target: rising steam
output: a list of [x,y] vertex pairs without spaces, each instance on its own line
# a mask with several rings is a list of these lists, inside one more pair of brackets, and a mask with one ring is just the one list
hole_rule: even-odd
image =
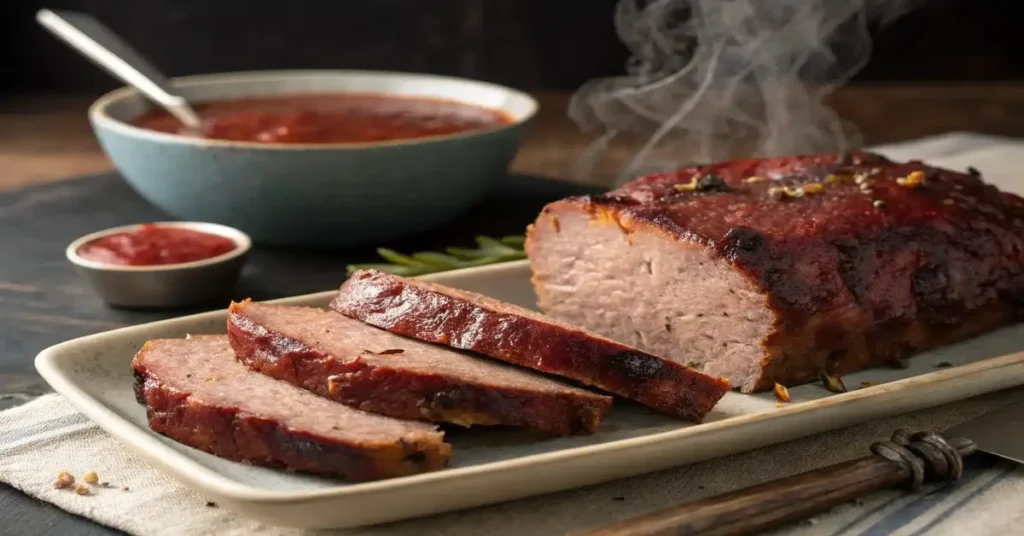
[[743,155],[762,156],[844,150],[860,146],[860,134],[826,105],[823,99],[865,65],[872,47],[867,25],[873,22],[886,23],[919,4],[919,0],[619,0],[615,15],[616,32],[632,54],[625,76],[589,81],[570,100],[569,115],[585,131],[605,131],[583,156],[576,171],[588,176],[616,136],[629,135],[647,138],[619,175],[619,183],[643,173],[672,170],[691,162],[705,162],[735,157],[736,146],[743,147]]

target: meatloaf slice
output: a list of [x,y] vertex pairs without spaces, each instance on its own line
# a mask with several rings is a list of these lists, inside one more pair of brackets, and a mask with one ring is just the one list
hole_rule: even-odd
[[899,164],[869,153],[733,161],[639,178],[605,195],[574,197],[549,204],[528,231],[526,246],[540,309],[552,316],[681,363],[692,363],[711,375],[725,377],[746,392],[768,390],[775,382],[790,385],[811,381],[823,373],[842,374],[898,360],[927,349],[968,338],[1021,319],[1024,302],[1024,200],[985,183],[976,171],[962,173],[934,168],[918,161]]
[[559,435],[594,431],[611,406],[612,398],[567,385],[536,373],[484,358],[402,337],[328,310],[244,301],[229,307],[228,332],[236,357],[250,367],[328,398],[363,410],[399,418],[449,422],[465,426],[477,424],[519,426]]
[[727,382],[694,371],[678,363],[649,354],[523,308],[482,295],[372,270],[355,272],[343,285],[330,306],[338,312],[401,335],[479,353],[514,364],[573,379],[642,403],[674,416],[699,422],[729,389]]
[[332,402],[284,382],[278,381],[249,369],[235,359],[226,335],[203,335],[180,339],[158,339],[147,342],[131,362],[136,378],[136,396],[146,405],[151,429],[176,441],[224,458],[260,465],[342,477],[351,480],[369,480],[403,476],[441,469],[448,464],[452,447],[443,441],[443,433],[427,423],[399,420],[365,412]]

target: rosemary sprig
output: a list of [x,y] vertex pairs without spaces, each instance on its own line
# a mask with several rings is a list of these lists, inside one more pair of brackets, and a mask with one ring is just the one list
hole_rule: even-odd
[[498,239],[485,236],[476,236],[477,248],[447,247],[444,253],[428,251],[406,255],[387,248],[378,248],[377,252],[387,263],[348,264],[346,272],[350,275],[359,269],[373,269],[402,276],[413,276],[512,261],[527,258],[523,249],[526,236],[514,235]]

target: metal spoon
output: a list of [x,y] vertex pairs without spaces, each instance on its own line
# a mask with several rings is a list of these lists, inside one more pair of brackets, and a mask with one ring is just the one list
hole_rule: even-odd
[[178,95],[165,77],[123,39],[90,15],[71,11],[41,9],[35,18],[45,28],[98,65],[137,90],[180,120],[183,124],[187,133],[197,134],[201,132],[202,121],[195,111],[182,96]]

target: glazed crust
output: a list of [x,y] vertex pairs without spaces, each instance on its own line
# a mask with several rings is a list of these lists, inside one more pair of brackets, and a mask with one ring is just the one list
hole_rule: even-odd
[[[185,341],[158,340],[147,343],[133,359],[136,398],[147,408],[150,429],[178,442],[224,458],[262,466],[277,467],[359,481],[392,478],[436,470],[448,466],[452,447],[441,440],[442,434],[414,427],[408,433],[385,440],[368,436],[365,442],[358,441],[358,433],[329,436],[317,430],[303,429],[251,410],[244,404],[211,403],[198,394],[204,390],[193,382],[181,382],[166,377],[175,375],[156,372],[167,364],[152,366],[155,360],[180,360],[184,353],[167,348]],[[252,385],[254,394],[266,382],[275,382],[238,364],[242,374],[250,374],[260,380]],[[217,355],[198,346],[196,357],[217,359]],[[217,345],[230,353],[226,338],[219,335]],[[359,411],[326,402],[348,414]],[[356,416],[353,420],[365,426],[365,420]],[[288,404],[293,402],[282,398],[279,404]],[[215,384],[216,378],[204,381]],[[323,415],[331,419],[331,411]],[[296,403],[302,405],[301,397]]]
[[[467,426],[476,424],[524,427],[555,435],[595,431],[611,406],[612,398],[568,386],[562,386],[547,378],[533,375],[527,371],[509,370],[507,365],[416,342],[393,341],[386,346],[401,347],[383,359],[369,350],[355,347],[347,348],[345,356],[320,350],[326,347],[323,340],[294,338],[269,328],[247,313],[247,304],[232,303],[229,309],[228,335],[237,358],[250,367],[272,377],[283,380],[329,399],[367,411],[402,419],[449,422]],[[337,321],[325,323],[343,339],[353,323],[360,330],[379,330],[333,312],[319,311],[316,316],[337,317]],[[411,364],[423,350],[436,352],[442,349],[452,366],[443,370]],[[502,381],[509,373],[522,381]],[[395,339],[401,338],[382,331],[380,335]]]
[[476,352],[517,365],[575,380],[641,403],[676,417],[698,422],[708,413],[729,389],[728,382],[699,373],[682,365],[635,349],[574,327],[561,324],[510,304],[504,304],[477,294],[445,288],[377,271],[366,270],[355,273],[343,285],[330,306],[338,312],[392,332],[425,341]]
[[[903,359],[928,349],[953,343],[1021,320],[1024,309],[1024,200],[985,183],[977,171],[962,173],[928,166],[919,161],[896,163],[878,155],[864,153],[742,160],[639,178],[606,195],[569,198],[546,207],[544,214],[555,214],[563,204],[575,204],[598,218],[614,220],[625,234],[659,232],[675,239],[705,246],[715,256],[726,260],[765,294],[776,321],[762,343],[761,377],[744,391],[764,391],[777,382],[791,386],[818,378],[820,373],[843,374]],[[728,191],[696,191],[684,185],[709,174],[722,178]],[[782,186],[796,193],[799,197],[778,191]]]

